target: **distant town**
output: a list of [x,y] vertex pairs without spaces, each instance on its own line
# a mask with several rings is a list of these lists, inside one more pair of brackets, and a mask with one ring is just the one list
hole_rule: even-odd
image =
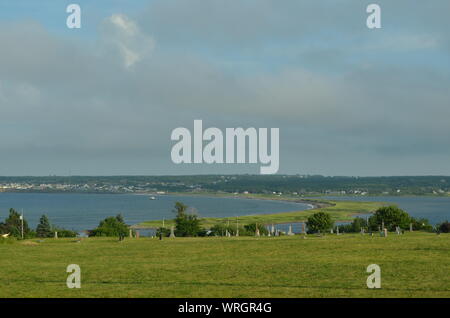
[[450,176],[384,177],[330,177],[315,175],[273,175],[269,176],[253,175],[193,175],[191,176],[58,176],[36,177],[0,177],[0,192],[63,192],[86,193],[149,193],[162,194],[178,192],[206,192],[240,194],[258,193],[263,194],[290,195],[308,196],[315,195],[356,195],[360,196],[381,195],[425,195],[446,196],[450,195]]

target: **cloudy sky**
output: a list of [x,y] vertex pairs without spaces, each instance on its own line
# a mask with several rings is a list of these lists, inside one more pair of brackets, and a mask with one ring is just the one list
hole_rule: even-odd
[[259,165],[174,165],[170,159],[171,131],[178,126],[193,129],[193,119],[202,119],[204,127],[280,127],[280,173],[339,175],[407,175],[450,174],[450,0],[421,1],[417,0],[376,1],[382,8],[382,29],[370,30],[366,27],[366,8],[371,1],[221,0],[77,1],[81,8],[81,29],[67,29],[66,24],[66,6],[74,1],[29,1],[1,0],[0,6],[0,175],[82,175],[232,173],[259,173]]

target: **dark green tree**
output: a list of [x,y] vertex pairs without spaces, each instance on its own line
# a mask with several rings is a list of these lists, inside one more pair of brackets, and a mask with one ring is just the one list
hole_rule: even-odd
[[382,207],[377,210],[374,215],[370,217],[369,222],[370,226],[372,230],[378,230],[378,228],[384,221],[384,226],[390,231],[395,231],[395,229],[398,225],[401,229],[409,229],[409,225],[411,222],[411,217],[403,210],[394,205]]
[[186,213],[188,206],[180,202],[175,202],[175,208],[174,212],[176,213],[175,224],[175,236],[186,237],[194,237],[199,235],[203,231],[200,225],[200,221],[195,213]]
[[351,232],[360,232],[362,228],[365,229],[366,229],[368,225],[366,219],[358,217],[357,217],[352,221],[351,226]]
[[125,224],[124,218],[123,218],[122,214],[119,213],[116,217],[117,221],[121,223]]
[[173,211],[176,215],[176,217],[181,217],[185,215],[187,210],[188,206],[184,204],[181,202],[176,202],[175,205],[175,207]]
[[438,231],[444,233],[450,233],[450,222],[446,221],[444,222],[438,226]]
[[120,214],[115,217],[109,217],[105,219],[100,222],[98,227],[91,231],[90,230],[89,236],[117,237],[124,237],[128,235],[129,231],[129,225],[125,224],[121,215]]
[[158,238],[161,234],[163,236],[161,237],[166,237],[170,236],[170,234],[171,230],[167,228],[164,227],[160,227],[156,229],[156,235]]
[[48,218],[45,214],[41,216],[40,221],[36,228],[36,236],[45,238],[46,237],[51,237],[54,235],[52,231],[50,223]]
[[330,214],[323,212],[317,212],[308,218],[306,223],[309,231],[314,233],[321,232],[325,232],[329,230],[333,227],[334,223],[331,218]]
[[413,230],[425,231],[432,232],[433,230],[433,226],[428,222],[430,221],[424,218],[416,219],[412,217],[411,218],[411,222],[413,226]]
[[[22,224],[21,215],[15,210],[12,207],[9,211],[9,216],[5,220],[0,226],[0,230],[3,234],[10,233],[10,235],[21,239],[22,231]],[[35,233],[29,228],[28,223],[24,218],[23,220],[23,233],[25,238],[33,237]]]

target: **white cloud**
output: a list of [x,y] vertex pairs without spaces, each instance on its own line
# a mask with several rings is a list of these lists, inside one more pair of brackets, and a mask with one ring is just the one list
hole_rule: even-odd
[[135,22],[127,16],[123,14],[114,14],[106,19],[103,24],[103,38],[108,45],[108,47],[115,47],[119,52],[123,60],[124,66],[128,69],[146,57],[149,57],[155,46],[155,41],[151,36],[143,33]]

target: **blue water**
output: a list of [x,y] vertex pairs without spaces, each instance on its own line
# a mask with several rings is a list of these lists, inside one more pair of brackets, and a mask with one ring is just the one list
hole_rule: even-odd
[[151,200],[145,195],[119,194],[68,194],[30,193],[0,193],[0,221],[4,220],[8,214],[9,208],[13,208],[21,212],[23,208],[25,218],[31,227],[35,228],[42,214],[46,214],[52,224],[69,229],[79,231],[95,228],[101,220],[109,216],[114,216],[121,212],[126,223],[131,225],[149,220],[174,219],[174,214],[172,210],[176,201],[180,201],[195,210],[200,217],[231,217],[245,215],[303,210],[310,208],[305,204],[288,202],[234,198],[219,198],[188,196],[172,196],[168,195],[156,196],[156,200]]
[[377,197],[355,196],[326,196],[325,199],[339,200],[362,201],[372,201],[385,202],[389,204],[395,204],[406,211],[407,213],[416,218],[426,218],[434,225],[450,219],[450,197],[425,197],[420,196],[416,197],[401,197],[383,196]]
[[[0,193],[0,221],[7,217],[9,208],[13,207],[20,212],[23,210],[26,219],[31,227],[35,228],[41,215],[45,213],[53,224],[65,228],[80,231],[95,228],[102,219],[121,213],[124,217],[127,224],[135,224],[149,220],[173,219],[174,215],[172,211],[175,202],[180,201],[186,204],[196,211],[202,217],[233,217],[241,215],[245,215],[305,210],[309,208],[306,204],[279,201],[259,200],[236,198],[222,198],[187,196],[172,196],[168,195],[156,196],[156,200],[151,200],[145,195],[119,194],[59,194],[37,193]],[[450,219],[450,198],[438,197],[385,197],[327,196],[326,198],[336,200],[371,201],[380,201],[396,204],[414,217],[427,218],[433,225]],[[291,228],[296,233],[301,232],[301,223],[294,223]],[[280,230],[287,231],[289,224],[275,226]]]

